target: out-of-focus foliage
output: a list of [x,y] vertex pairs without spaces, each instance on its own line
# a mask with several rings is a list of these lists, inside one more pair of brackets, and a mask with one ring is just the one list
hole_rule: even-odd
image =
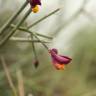
[[[95,91],[96,89],[95,85],[96,87],[96,60],[95,58],[96,54],[95,49],[96,51],[96,44],[95,46],[96,36],[95,38],[96,32],[95,33],[96,29],[94,25],[89,25],[85,27],[86,28],[80,30],[74,37],[71,43],[72,43],[71,46],[72,44],[71,49],[71,51],[73,55],[72,70],[74,70],[75,74],[79,75],[77,76],[79,77],[74,77],[80,80],[81,81],[82,81],[81,85],[79,82],[76,86],[76,89],[80,88],[79,87],[80,85],[81,87],[82,88],[77,91],[78,93],[82,92],[81,93],[86,95],[83,96],[94,96],[96,95]],[[74,93],[76,93],[75,91],[74,89]],[[91,94],[95,94],[95,95],[93,95]]]
[[[95,26],[92,25],[91,27],[88,26],[81,30],[77,32],[77,33],[72,39],[72,41],[70,41],[70,52],[71,50],[73,60],[71,64],[66,67],[64,71],[59,71],[55,69],[51,63],[51,58],[49,57],[49,53],[46,51],[44,51],[43,47],[40,46],[36,44],[36,46],[38,57],[40,62],[40,66],[36,69],[34,67],[32,61],[33,63],[33,56],[32,47],[30,43],[27,44],[18,42],[8,42],[1,48],[0,49],[0,55],[3,55],[5,58],[6,63],[11,73],[13,81],[17,89],[17,81],[16,72],[18,69],[18,68],[22,69],[23,73],[24,81],[24,85],[26,96],[31,93],[34,96],[94,96],[96,95],[95,91],[96,87],[96,62],[95,55],[96,47],[95,43],[96,39],[95,34],[96,36],[96,30]],[[0,96],[10,96],[12,93],[12,91],[5,76],[5,73],[1,63],[0,61]],[[0,14],[0,28],[13,13],[13,10],[5,10],[7,11],[2,11]],[[62,21],[62,17],[61,19],[60,16],[58,16],[55,21],[52,27],[48,30],[52,32],[55,30],[55,32],[59,32],[58,27],[59,26],[61,29],[60,25],[61,27],[59,20]],[[55,24],[59,25],[55,29],[52,30],[53,26],[57,26]],[[16,36],[26,36],[21,33],[21,35],[16,34]],[[6,0],[6,3],[4,4],[8,4],[9,0]],[[21,17],[15,21],[16,24]],[[6,32],[10,31],[10,27]],[[18,34],[21,31],[17,31]],[[14,1],[10,0],[10,2],[13,2]],[[42,25],[43,27],[43,23],[44,23],[43,21]],[[38,25],[37,28],[38,29],[39,29]],[[24,27],[26,24],[25,22]],[[5,0],[1,0],[3,1]]]

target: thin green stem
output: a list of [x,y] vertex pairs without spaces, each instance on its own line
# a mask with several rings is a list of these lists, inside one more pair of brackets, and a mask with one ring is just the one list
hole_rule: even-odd
[[29,29],[36,25],[50,16],[54,14],[60,10],[60,8],[57,8],[57,9],[48,14],[40,19],[34,23],[28,26],[27,28]]
[[[31,43],[33,42],[36,43],[40,43],[40,41],[38,40],[33,40],[30,38],[26,38],[16,37],[12,37],[8,40],[18,42],[25,42],[29,43],[27,42]],[[42,40],[43,43],[51,43],[47,41],[44,41]]]
[[46,44],[41,41],[35,33],[31,33],[33,36],[34,34],[35,39],[36,37],[38,41],[39,40],[44,47],[45,47],[48,51],[49,49]]
[[25,96],[25,92],[24,83],[22,71],[19,69],[18,68],[17,75],[18,86],[18,90],[19,96]]
[[2,34],[5,30],[17,17],[24,9],[26,7],[28,3],[28,1],[26,0],[26,1],[16,13],[6,22],[0,30],[0,34]]
[[[37,54],[36,55],[36,50],[34,42],[32,42],[32,47],[34,55],[34,59],[37,61],[38,61]],[[34,38],[32,34],[33,33],[30,33],[31,39],[32,41]]]
[[[33,33],[31,31],[27,29],[27,27],[20,26],[18,29],[19,30],[30,33]],[[49,39],[53,39],[54,38],[41,34],[40,34],[36,32],[35,31],[36,35]],[[17,25],[12,24],[11,23],[11,27],[13,28]]]
[[9,70],[6,64],[4,57],[2,55],[1,60],[4,70],[6,77],[10,86],[10,88],[11,88],[14,95],[15,96],[17,96],[17,94],[15,86],[13,83],[11,75]]
[[0,46],[1,46],[13,35],[18,28],[27,18],[31,12],[31,7],[26,13],[24,16],[17,24],[5,37],[6,38],[3,38],[0,42]]

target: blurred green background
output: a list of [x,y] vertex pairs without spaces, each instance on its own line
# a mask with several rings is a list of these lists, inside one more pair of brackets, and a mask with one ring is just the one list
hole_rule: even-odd
[[[72,57],[72,62],[67,66],[66,66],[65,70],[56,70],[52,64],[51,59],[48,52],[44,48],[41,44],[36,43],[36,48],[40,65],[37,69],[34,68],[33,61],[34,60],[33,55],[32,47],[31,43],[8,41],[5,45],[0,48],[0,56],[4,56],[7,65],[11,73],[12,78],[16,88],[18,87],[16,73],[18,69],[21,69],[23,73],[24,86],[25,92],[25,96],[96,96],[96,46],[95,41],[96,43],[96,38],[95,13],[95,6],[96,1],[94,0],[90,0],[84,3],[83,4],[84,0],[79,1],[73,0],[55,0],[49,1],[45,0],[45,1],[42,0],[42,6],[40,12],[36,14],[31,14],[23,25],[24,26],[31,25],[29,24],[33,23],[52,11],[58,7],[62,8],[60,11],[48,18],[38,24],[31,29],[32,31],[40,33],[51,36],[53,36],[54,39],[53,39],[51,44],[47,44],[51,48],[56,48],[59,50],[60,54],[68,55],[68,56]],[[0,28],[11,16],[11,15],[15,13],[20,7],[25,0],[0,0]],[[12,96],[12,91],[7,80],[2,64],[1,60],[0,63],[0,96]],[[26,37],[29,36],[28,34],[17,30],[14,36],[22,37]],[[15,20],[16,24],[22,17],[27,8],[26,8],[24,12],[22,12],[20,16]],[[10,27],[6,32],[5,36],[9,30],[10,32]],[[84,10],[82,11],[78,11],[80,8]],[[45,40],[46,42],[46,39],[42,39]]]

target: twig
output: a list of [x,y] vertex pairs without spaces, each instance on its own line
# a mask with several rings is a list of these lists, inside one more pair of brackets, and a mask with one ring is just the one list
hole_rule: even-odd
[[[25,42],[29,43],[27,42],[31,43],[33,42],[36,43],[42,43],[38,40],[31,40],[31,38],[26,38],[16,37],[12,37],[8,40],[12,41],[21,42]],[[44,43],[51,43],[47,41],[44,41],[40,40]]]
[[[36,69],[38,67],[39,63],[38,57],[36,51],[35,44],[36,43],[32,42],[32,46],[34,57],[34,62],[33,62]],[[33,37],[32,33],[30,33],[31,40],[34,40],[34,35]]]
[[18,85],[19,96],[25,96],[24,87],[24,82],[22,73],[20,69],[17,71],[17,75]]
[[57,8],[57,9],[48,14],[40,19],[34,23],[28,26],[27,28],[29,29],[36,25],[50,16],[54,14],[60,10],[60,8]]
[[49,49],[46,44],[41,41],[36,34],[37,33],[32,33],[30,34],[34,35],[35,39],[36,37],[38,41],[39,39],[39,41],[47,50],[48,52]]
[[[27,27],[25,27],[21,26],[17,29],[23,31],[27,33],[32,33],[32,31],[28,30]],[[48,36],[35,32],[36,34],[36,35],[49,39],[54,39],[52,37]],[[13,28],[17,25],[12,24],[11,23],[11,27]]]
[[1,46],[5,43],[6,43],[7,40],[13,35],[20,25],[24,22],[31,12],[31,7],[26,13],[24,16],[17,24],[5,37],[0,41],[0,46]]
[[27,0],[26,1],[18,11],[6,22],[3,26],[0,31],[0,36],[8,26],[13,22],[22,11],[26,6],[27,6],[28,2]]
[[[32,42],[32,47],[34,54],[34,58],[38,61],[37,57],[36,50],[34,42]],[[31,33],[30,36],[32,41],[34,38],[34,37]]]
[[16,88],[15,87],[12,80],[11,75],[7,66],[5,62],[4,57],[1,57],[1,61],[5,72],[6,77],[10,86],[10,87],[12,90],[15,96],[17,96]]

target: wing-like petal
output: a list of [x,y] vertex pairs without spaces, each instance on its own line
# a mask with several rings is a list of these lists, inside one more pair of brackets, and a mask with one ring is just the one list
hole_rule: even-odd
[[56,61],[61,64],[68,64],[71,60],[72,59],[66,56],[62,56],[57,54],[51,54],[52,58]]

